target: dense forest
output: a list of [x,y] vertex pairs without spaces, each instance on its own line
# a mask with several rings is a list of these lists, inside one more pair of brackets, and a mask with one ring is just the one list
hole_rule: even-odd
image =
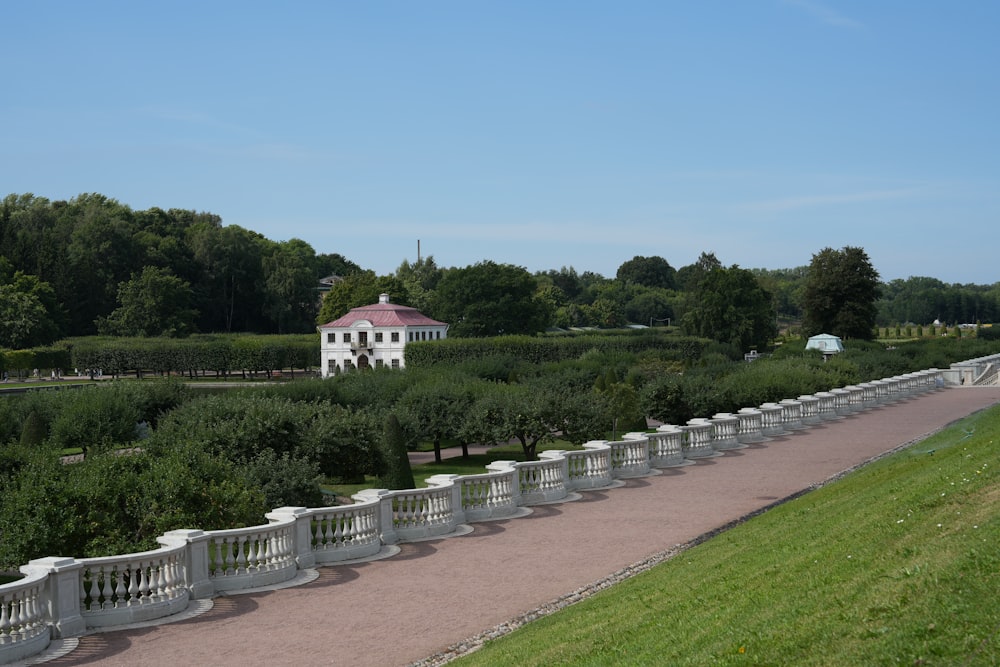
[[[459,337],[535,333],[553,327],[617,327],[627,324],[680,326],[684,332],[747,348],[765,346],[779,329],[798,327],[804,318],[810,267],[768,270],[725,266],[712,252],[704,252],[695,263],[674,269],[663,257],[635,257],[623,262],[613,278],[568,267],[530,273],[521,267],[485,261],[466,267],[439,268],[432,257],[405,260],[391,275],[376,275],[337,253],[318,253],[304,240],[273,241],[236,225],[223,225],[219,215],[173,208],[138,211],[101,194],[84,194],[65,202],[12,193],[0,202],[0,348],[19,349],[47,345],[66,337],[92,335],[182,337],[192,333],[253,332],[263,334],[305,333],[357,306],[375,302],[380,292],[389,292],[394,302],[415,306],[430,316],[453,324],[449,335]],[[989,286],[948,284],[928,276],[880,283],[874,314],[877,325],[995,322],[1000,318],[1000,282]],[[332,287],[320,284],[320,280],[335,275]]]

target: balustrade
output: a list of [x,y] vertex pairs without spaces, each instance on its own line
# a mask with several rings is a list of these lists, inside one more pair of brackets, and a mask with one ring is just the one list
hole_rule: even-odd
[[830,392],[817,392],[815,395],[819,401],[817,412],[821,420],[826,421],[836,420],[840,418],[836,410],[836,395]]
[[309,532],[309,544],[316,563],[324,564],[370,556],[378,553],[382,547],[381,540],[379,516],[379,505],[377,501],[367,501],[344,506],[309,509],[303,519],[308,522]]
[[516,471],[512,469],[504,471],[472,475],[457,476],[456,482],[459,486],[462,505],[466,521],[476,521],[507,516],[515,513],[517,506],[514,490]]
[[183,547],[174,546],[141,553],[98,558],[79,559],[83,566],[80,578],[80,609],[88,627],[100,627],[144,621],[167,616],[182,610],[186,607],[189,595],[182,572]]
[[820,399],[814,395],[801,395],[796,399],[801,405],[801,420],[804,425],[811,426],[820,423],[822,420],[819,414],[819,405]]
[[802,406],[799,401],[792,399],[783,399],[778,403],[782,410],[782,428],[788,431],[796,431],[804,429],[808,427],[802,422]]
[[848,404],[848,408],[852,414],[860,412],[864,409],[863,399],[864,397],[864,390],[859,386],[853,385],[849,385],[844,387],[847,392]]
[[684,456],[683,447],[684,431],[676,425],[665,424],[658,427],[655,433],[648,435],[650,454],[650,465],[657,468],[688,465],[691,463]]
[[584,443],[584,451],[567,451],[563,453],[567,463],[567,482],[570,489],[591,489],[609,486],[613,481],[611,458],[611,448],[602,442]]
[[519,477],[520,497],[525,505],[537,504],[561,499],[566,497],[567,491],[562,471],[564,461],[560,455],[560,460],[544,460],[517,463],[516,467]]
[[835,411],[838,416],[847,416],[852,414],[853,412],[850,405],[850,392],[845,388],[835,388],[830,391],[835,396]]
[[737,439],[738,418],[734,415],[729,413],[716,413],[709,421],[713,424],[712,441],[712,448],[717,451],[722,451],[742,448],[743,446]]
[[164,546],[148,552],[101,558],[76,559],[51,557],[34,560],[21,568],[25,578],[0,586],[0,664],[23,660],[43,651],[53,638],[81,636],[90,628],[109,627],[166,617],[184,609],[190,600],[230,591],[274,584],[294,578],[298,569],[375,555],[394,542],[455,533],[460,523],[516,515],[520,506],[566,499],[569,490],[608,487],[615,478],[648,474],[652,468],[691,464],[690,459],[720,455],[715,451],[767,440],[772,436],[941,387],[945,375],[937,368],[754,407],[693,420],[682,426],[664,424],[654,433],[628,433],[618,442],[593,441],[581,451],[548,451],[532,462],[495,461],[480,475],[440,475],[429,479],[430,488],[393,491],[372,488],[354,495],[354,505],[318,508],[286,507],[269,512],[267,525],[220,531],[174,530],[156,539]]
[[391,501],[394,531],[400,539],[411,539],[442,535],[452,531],[455,526],[451,489],[438,487],[434,488],[393,491],[385,495]]
[[46,605],[43,594],[48,576],[47,572],[42,571],[30,574],[17,581],[0,586],[0,663],[12,662],[26,658],[43,650],[48,646],[51,636]]
[[737,437],[740,443],[749,444],[765,442],[770,440],[763,433],[763,416],[761,411],[755,408],[741,408],[736,415],[738,420],[737,433]]
[[294,519],[287,519],[270,525],[205,532],[208,537],[208,575],[217,591],[237,590],[262,586],[286,581],[294,577],[297,566],[292,548]]
[[680,427],[685,434],[683,446],[684,457],[691,459],[710,457],[719,455],[712,447],[712,441],[713,425],[708,421],[702,418],[697,418],[688,421],[686,425]]
[[862,409],[869,409],[874,408],[877,404],[877,389],[876,385],[870,382],[866,382],[858,385],[862,390]]
[[610,447],[612,474],[615,478],[624,478],[641,476],[650,474],[648,441],[644,434],[638,433],[632,433],[632,438],[626,437],[624,441],[604,442]]
[[784,410],[782,406],[775,403],[764,403],[758,408],[762,415],[763,432],[764,436],[773,437],[785,435],[789,432],[783,428],[783,416]]

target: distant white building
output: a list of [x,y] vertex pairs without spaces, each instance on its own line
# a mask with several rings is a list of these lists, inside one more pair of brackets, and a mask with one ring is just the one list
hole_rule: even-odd
[[380,294],[379,303],[355,308],[345,315],[318,328],[321,338],[321,360],[323,377],[356,369],[387,366],[402,369],[405,365],[404,350],[408,342],[446,339],[449,325],[426,317],[414,308],[390,303],[388,294]]

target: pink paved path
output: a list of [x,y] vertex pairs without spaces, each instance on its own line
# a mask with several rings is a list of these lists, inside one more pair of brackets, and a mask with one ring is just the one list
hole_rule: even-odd
[[321,568],[317,581],[295,588],[217,598],[213,609],[197,618],[144,629],[103,633],[82,638],[78,649],[48,665],[248,665],[405,665],[424,658],[650,556],[683,543],[940,427],[1000,400],[1000,388],[951,388],[869,411],[757,446],[629,482],[624,488],[584,493],[581,501],[536,507],[529,517],[478,523],[469,535],[405,545],[396,557],[368,563]]

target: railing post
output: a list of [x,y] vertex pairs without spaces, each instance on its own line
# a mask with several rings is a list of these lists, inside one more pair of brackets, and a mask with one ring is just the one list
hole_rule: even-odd
[[184,586],[188,589],[191,599],[211,598],[215,592],[215,587],[209,576],[209,562],[208,545],[210,536],[200,529],[177,529],[165,533],[157,538],[157,542],[164,546],[174,546],[178,544],[186,544],[183,572]]
[[47,557],[33,560],[19,569],[23,574],[47,573],[46,592],[48,617],[53,629],[53,637],[60,638],[79,636],[86,632],[86,623],[81,614],[80,601],[82,563],[72,558],[60,557]]
[[288,506],[279,508],[265,514],[265,518],[274,523],[289,519],[295,519],[295,523],[293,539],[293,554],[299,569],[311,568],[315,566],[316,560],[312,547],[312,520],[308,507]]

